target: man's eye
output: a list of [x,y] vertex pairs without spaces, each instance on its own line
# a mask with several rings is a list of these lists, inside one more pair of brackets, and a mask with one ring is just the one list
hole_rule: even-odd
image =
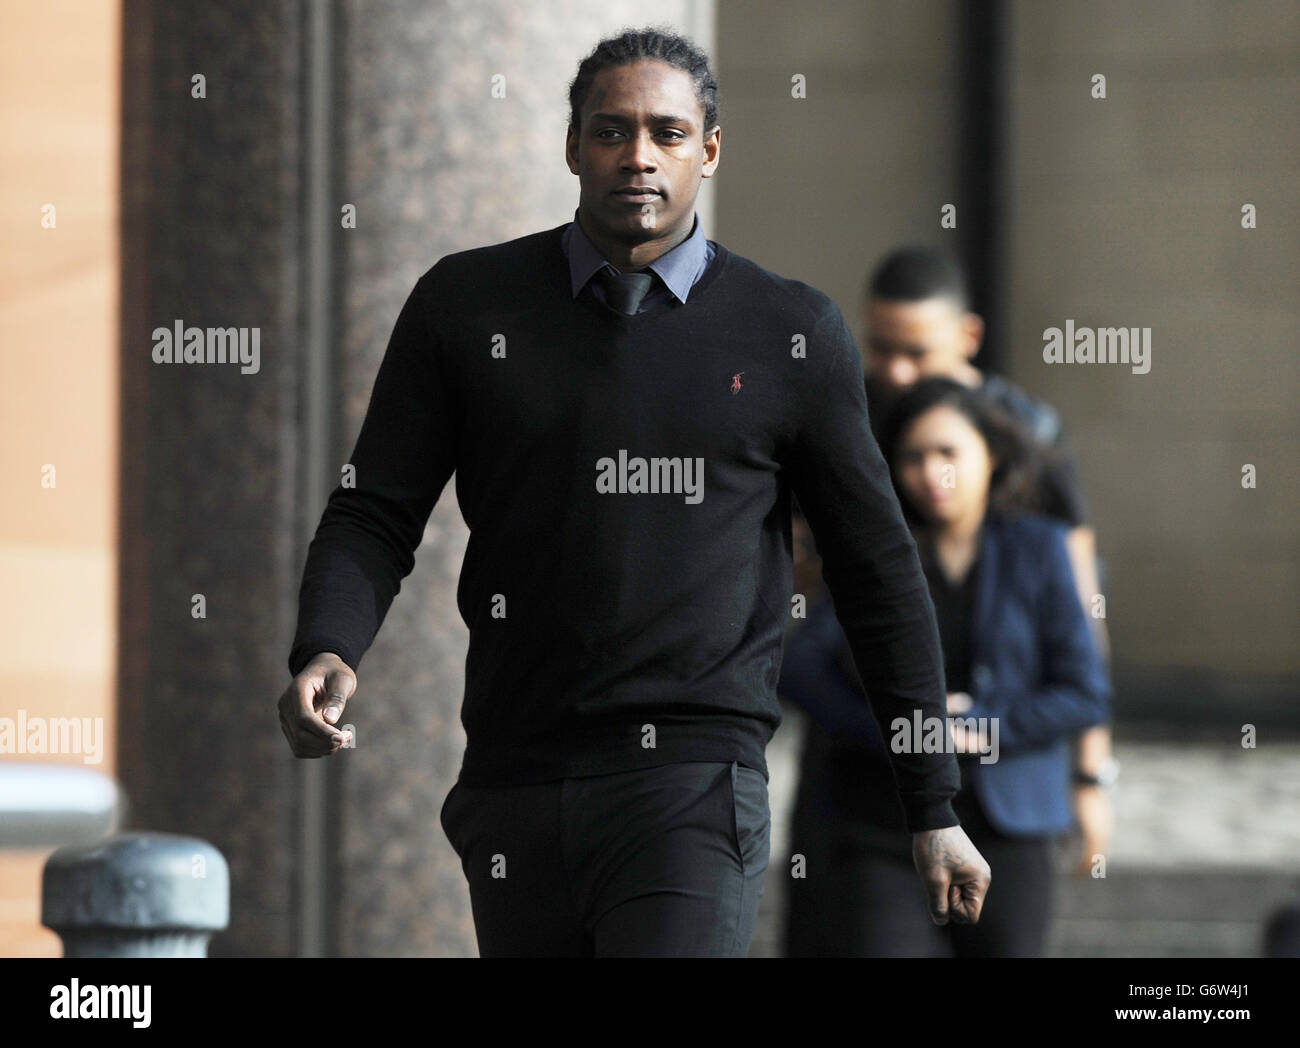
[[[675,129],[666,129],[658,133],[661,135],[666,135],[675,141],[684,140],[687,136],[683,133]],[[623,134],[619,129],[613,128],[604,128],[595,132],[595,137],[600,138],[607,138],[610,134],[617,135]]]

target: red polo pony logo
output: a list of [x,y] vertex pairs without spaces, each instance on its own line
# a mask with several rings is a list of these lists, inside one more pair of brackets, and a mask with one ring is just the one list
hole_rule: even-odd
[[741,383],[740,379],[744,372],[742,372],[735,374],[732,379],[730,391],[733,395],[738,394],[741,390]]

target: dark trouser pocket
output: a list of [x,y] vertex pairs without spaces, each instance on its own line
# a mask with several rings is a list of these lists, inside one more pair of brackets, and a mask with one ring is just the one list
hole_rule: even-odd
[[732,761],[731,769],[733,824],[735,842],[746,877],[761,874],[768,866],[770,851],[770,811],[767,784],[761,773]]

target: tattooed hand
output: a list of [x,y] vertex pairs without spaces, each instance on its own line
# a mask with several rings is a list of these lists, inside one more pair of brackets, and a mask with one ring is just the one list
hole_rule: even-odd
[[977,924],[991,877],[990,868],[961,827],[953,827],[917,832],[912,835],[914,865],[926,888],[932,922],[941,926],[947,924],[950,918],[956,924]]

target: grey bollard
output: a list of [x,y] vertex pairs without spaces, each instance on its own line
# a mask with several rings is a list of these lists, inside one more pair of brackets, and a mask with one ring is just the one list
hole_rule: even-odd
[[64,942],[64,957],[206,957],[210,936],[229,925],[229,871],[223,856],[214,846],[196,838],[164,833],[124,833],[89,844],[70,845],[56,850],[45,862],[42,880],[42,924],[58,933]]

